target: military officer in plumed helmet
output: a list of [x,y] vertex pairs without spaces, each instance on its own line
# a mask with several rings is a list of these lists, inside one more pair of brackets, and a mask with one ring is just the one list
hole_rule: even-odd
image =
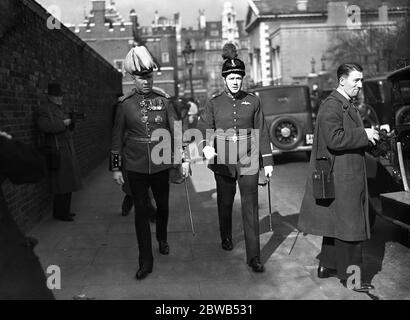
[[233,44],[229,43],[223,47],[223,58],[222,75],[225,85],[225,90],[221,93],[216,95],[206,103],[204,114],[201,118],[206,128],[215,130],[214,134],[208,135],[207,144],[203,150],[205,157],[210,160],[209,168],[214,172],[217,190],[217,201],[221,242],[222,249],[229,251],[233,249],[232,234],[232,211],[234,198],[236,191],[236,182],[238,182],[241,195],[242,216],[246,247],[247,262],[254,272],[263,272],[264,268],[260,258],[259,222],[258,215],[258,174],[261,163],[264,168],[265,176],[271,177],[273,169],[273,158],[270,146],[270,141],[259,98],[254,95],[241,90],[245,71],[245,65],[237,56],[236,48]]
[[[136,279],[144,279],[153,269],[153,260],[151,234],[149,222],[149,211],[147,205],[148,189],[151,187],[157,206],[156,227],[156,236],[160,254],[168,255],[170,250],[167,240],[167,228],[169,212],[169,170],[180,154],[173,154],[175,159],[170,158],[174,144],[174,135],[178,133],[173,131],[177,116],[168,99],[165,95],[153,91],[153,71],[157,66],[153,57],[144,45],[131,48],[125,59],[125,70],[132,75],[135,85],[134,90],[120,99],[116,113],[112,136],[111,167],[113,178],[121,186],[124,182],[121,166],[125,166],[135,207],[135,226],[139,250],[139,268],[136,274]],[[182,166],[183,174],[187,177],[189,170],[189,165],[186,161]],[[163,140],[160,135],[169,132],[172,141]]]

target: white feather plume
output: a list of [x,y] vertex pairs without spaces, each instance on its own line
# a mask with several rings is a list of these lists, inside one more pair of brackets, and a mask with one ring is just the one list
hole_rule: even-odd
[[125,62],[125,69],[128,73],[132,74],[135,72],[140,72],[144,70],[152,69],[157,68],[157,66],[153,58],[145,46],[136,46],[130,50],[126,57]]

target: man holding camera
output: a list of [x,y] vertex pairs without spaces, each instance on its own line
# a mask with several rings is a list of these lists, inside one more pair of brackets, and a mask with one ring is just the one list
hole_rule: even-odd
[[46,104],[40,106],[37,119],[37,125],[40,131],[44,133],[44,146],[48,151],[46,155],[50,174],[51,190],[54,194],[53,213],[54,218],[64,221],[73,221],[75,214],[70,212],[70,208],[72,192],[79,190],[82,186],[80,171],[73,144],[72,134],[74,127],[75,119],[69,116],[62,107],[63,93],[58,83],[50,83],[48,87],[48,100]]
[[[319,256],[318,278],[338,277],[344,286],[359,292],[366,292],[373,288],[372,284],[361,281],[362,267],[362,242],[370,237],[370,228],[368,210],[368,202],[365,159],[365,152],[369,146],[375,145],[379,138],[378,132],[370,128],[364,128],[360,115],[352,100],[362,89],[363,68],[357,64],[341,64],[337,71],[338,87],[321,104],[317,118],[308,179],[305,192],[300,211],[298,226],[301,231],[323,237],[322,247]],[[311,173],[325,172],[329,177],[333,176],[333,184],[327,186],[333,195],[329,197],[319,197],[316,187],[319,180]],[[321,161],[323,168],[319,168]]]

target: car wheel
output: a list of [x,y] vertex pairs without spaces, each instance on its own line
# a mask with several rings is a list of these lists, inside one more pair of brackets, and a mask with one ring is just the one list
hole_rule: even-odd
[[273,122],[270,129],[270,133],[273,144],[278,148],[284,150],[290,150],[295,148],[299,145],[302,140],[303,136],[303,132],[302,128],[296,119],[289,117],[280,117]]
[[406,106],[404,106],[401,108],[396,112],[395,121],[396,125],[399,125],[410,124],[410,106],[408,105]]

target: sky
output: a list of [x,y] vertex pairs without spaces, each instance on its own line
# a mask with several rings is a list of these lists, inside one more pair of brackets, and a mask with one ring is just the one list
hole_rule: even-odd
[[[114,0],[116,8],[120,13],[124,21],[129,21],[129,11],[134,8],[138,16],[138,21],[141,26],[150,26],[157,9],[160,16],[164,16],[169,18],[173,18],[174,13],[180,12],[182,19],[182,23],[184,27],[192,26],[197,28],[198,9],[205,9],[205,14],[208,21],[220,20],[225,0]],[[61,19],[64,24],[73,24],[77,25],[83,22],[84,16],[84,12],[89,12],[92,7],[92,0],[35,0],[45,8],[55,5],[61,8]],[[237,16],[237,20],[245,20],[248,4],[248,0],[229,0],[234,6]],[[106,0],[108,5],[111,0]]]

